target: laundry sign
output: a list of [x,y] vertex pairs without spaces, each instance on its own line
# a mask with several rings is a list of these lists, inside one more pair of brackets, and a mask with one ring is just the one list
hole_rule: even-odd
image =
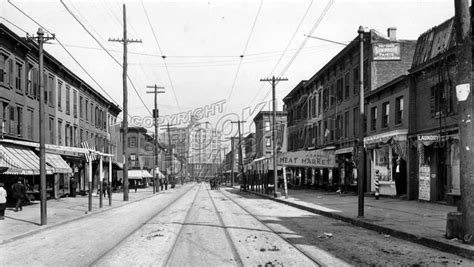
[[282,166],[295,166],[306,167],[329,168],[333,168],[337,167],[334,150],[314,150],[312,151],[302,151],[288,152],[280,154],[277,159],[277,165]]

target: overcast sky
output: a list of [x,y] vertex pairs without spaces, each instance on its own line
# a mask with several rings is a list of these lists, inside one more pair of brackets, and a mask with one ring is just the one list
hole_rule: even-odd
[[[129,76],[145,104],[141,102],[134,89],[129,82],[129,114],[146,117],[154,104],[152,95],[145,94],[146,86],[155,84],[166,87],[166,93],[159,95],[160,116],[182,112],[225,100],[227,112],[241,113],[244,107],[253,107],[259,102],[271,99],[271,84],[259,82],[261,78],[282,74],[289,79],[277,85],[277,97],[280,108],[282,104],[281,99],[302,80],[308,79],[342,49],[342,45],[308,38],[303,49],[296,54],[313,27],[315,36],[340,42],[348,42],[356,37],[359,24],[386,34],[387,27],[396,27],[398,39],[416,39],[420,34],[454,15],[454,0],[393,0],[389,1],[337,0],[333,2],[328,0],[246,1],[108,1],[104,0],[84,1],[68,0],[62,1],[29,1],[11,0],[11,2],[51,32],[55,33],[58,39],[103,88],[113,97],[113,101],[122,106],[122,69],[81,26],[68,11],[66,6],[121,65],[122,61],[122,44],[107,41],[111,38],[123,38],[122,3],[126,3],[128,38],[141,39],[143,43],[130,43],[129,48]],[[6,0],[0,0],[1,21],[21,36],[25,36],[23,30],[33,34],[39,27]],[[53,41],[44,48],[100,92],[99,86],[92,81],[57,42]],[[205,120],[216,121],[220,115]],[[167,70],[161,55],[166,56]],[[282,53],[292,40],[285,54]]]

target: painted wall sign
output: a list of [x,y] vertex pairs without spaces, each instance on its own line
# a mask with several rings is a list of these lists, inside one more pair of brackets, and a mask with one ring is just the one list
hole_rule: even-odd
[[333,168],[337,167],[335,159],[335,154],[333,150],[316,150],[312,151],[304,151],[288,152],[278,155],[277,165],[282,166],[295,166],[306,167],[329,168]]
[[376,60],[400,60],[400,44],[398,43],[375,43],[373,46],[373,59]]
[[421,200],[425,200],[429,201],[430,199],[430,179],[431,181],[430,174],[430,167],[428,166],[420,166],[419,169],[419,199]]

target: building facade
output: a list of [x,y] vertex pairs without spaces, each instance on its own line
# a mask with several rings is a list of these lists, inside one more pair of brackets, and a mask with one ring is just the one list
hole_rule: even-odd
[[[357,165],[356,151],[359,134],[359,101],[360,82],[359,77],[360,59],[360,46],[359,37],[357,37],[308,80],[300,82],[283,100],[288,112],[288,151],[321,149],[335,152],[338,168],[296,168],[290,169],[291,176],[296,178],[298,184],[303,185],[338,187],[342,185],[354,186],[358,183],[355,169]],[[411,65],[416,41],[396,39],[396,28],[389,28],[385,36],[374,30],[366,31],[363,35],[364,40],[363,55],[363,83],[364,93],[367,94],[399,76],[406,74]],[[370,191],[370,183],[366,183],[365,189]],[[363,134],[367,135],[366,126]],[[366,111],[368,105],[364,105]],[[367,165],[366,170],[371,166]]]
[[[261,111],[254,117],[253,121],[255,125],[255,158],[270,157],[273,155],[273,140],[272,136],[273,111]],[[276,127],[277,151],[281,150],[281,148],[283,141],[284,128],[286,127],[287,121],[287,115],[288,115],[286,111],[276,111]]]
[[[38,45],[33,41],[20,37],[4,25],[0,23],[0,131],[2,138],[23,141],[39,142],[39,127],[45,127],[45,144],[69,147],[79,147],[85,142],[99,151],[107,153],[117,153],[117,144],[111,139],[111,129],[116,123],[117,117],[121,110],[117,105],[107,99],[46,51],[44,55],[44,73],[39,73]],[[55,175],[53,179],[48,179],[48,188],[67,187],[70,176],[75,176],[81,190],[85,190],[86,182],[84,172],[84,155],[79,157],[68,155],[62,155],[74,172],[70,174]],[[44,89],[44,105],[45,119],[43,125],[39,126],[39,75],[41,75]]]

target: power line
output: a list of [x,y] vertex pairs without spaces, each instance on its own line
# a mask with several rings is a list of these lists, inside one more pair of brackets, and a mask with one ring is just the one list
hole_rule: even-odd
[[[92,76],[78,61],[62,43],[56,36],[56,40],[59,44],[66,52],[79,66],[88,76],[115,104],[120,108],[122,108],[120,106],[114,98],[110,96],[107,92]],[[36,24],[42,28],[47,32],[51,34],[52,33],[25,12],[15,5],[9,0],[7,1],[20,12]],[[10,23],[16,27],[27,33],[27,32],[20,28],[16,25],[13,23],[9,21],[9,23]]]
[[148,13],[143,2],[143,0],[141,0],[141,3],[149,25],[153,34],[154,39],[157,45],[163,60],[167,74],[175,100],[177,104],[179,112],[181,110],[178,99],[176,93],[167,64],[166,60],[166,57],[163,53],[159,44],[156,34],[149,18]]
[[[270,73],[270,77],[272,75],[281,61],[283,57],[286,53],[289,47],[293,41],[295,37],[307,15],[313,3],[313,0],[311,0],[305,12],[300,21],[293,34],[283,52],[275,65]],[[265,84],[262,84],[260,88],[257,92],[253,98],[250,102],[251,103],[255,100],[259,93],[263,88]]]
[[[308,35],[312,35],[313,33],[319,25],[326,14],[328,12],[334,1],[335,0],[330,0],[321,14],[311,29]],[[279,76],[283,76],[284,74],[288,69],[294,61],[306,43],[309,37],[307,35],[306,37],[303,41],[298,49],[295,53],[291,60],[288,63],[282,71]],[[267,98],[270,92],[271,91],[268,91],[262,100],[262,101]]]
[[[250,32],[248,37],[243,51],[240,57],[239,63],[235,74],[234,79],[232,84],[231,89],[227,98],[226,103],[229,103],[231,97],[235,86],[236,82],[240,69],[241,64],[247,50],[250,39],[252,35],[257,21],[263,4],[263,0],[261,0],[258,10],[256,15]],[[227,104],[224,109],[224,113],[225,113],[229,104]]]
[[[98,44],[119,66],[123,68],[122,64],[114,57],[110,54],[110,53],[100,42],[85,26],[77,17],[67,6],[64,2],[63,0],[60,0],[61,4],[63,4],[63,5],[67,11],[81,26]],[[127,73],[127,79],[130,83],[136,94],[144,106],[146,106],[146,105],[135,86],[129,75]],[[148,107],[146,108],[150,115],[152,115],[152,113]]]

